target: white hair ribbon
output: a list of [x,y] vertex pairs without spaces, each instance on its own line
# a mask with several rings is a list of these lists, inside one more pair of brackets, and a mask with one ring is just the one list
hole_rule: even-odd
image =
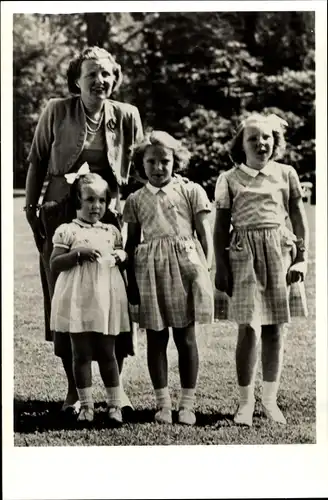
[[73,184],[75,180],[79,179],[80,177],[90,173],[90,169],[88,163],[86,162],[82,164],[82,165],[76,173],[69,173],[64,175],[68,184]]

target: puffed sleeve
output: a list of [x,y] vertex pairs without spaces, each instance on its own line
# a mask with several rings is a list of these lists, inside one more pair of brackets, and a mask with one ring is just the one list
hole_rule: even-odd
[[27,158],[29,162],[37,166],[42,166],[47,169],[53,138],[53,130],[54,112],[55,100],[51,99],[41,113],[34,135],[28,158]]
[[53,245],[54,247],[68,249],[71,247],[73,240],[73,236],[72,231],[70,227],[70,225],[65,223],[66,224],[62,224],[56,229],[52,239]]
[[196,183],[191,183],[189,190],[190,194],[190,199],[192,207],[193,213],[196,214],[203,211],[207,212],[211,212],[212,206],[205,191],[203,187]]
[[298,175],[296,171],[293,167],[290,167],[289,172],[289,184],[290,198],[297,198],[302,197],[302,189]]
[[125,204],[123,212],[123,221],[129,223],[137,223],[138,221],[136,209],[136,198],[135,193],[131,193],[128,197]]
[[228,209],[231,208],[231,204],[229,190],[228,181],[226,177],[226,173],[224,172],[220,174],[217,180],[215,190],[215,202],[216,208]]

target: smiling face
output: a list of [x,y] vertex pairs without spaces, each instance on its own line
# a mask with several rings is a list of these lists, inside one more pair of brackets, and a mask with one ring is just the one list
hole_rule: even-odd
[[259,170],[265,166],[272,156],[274,144],[274,139],[272,129],[269,124],[255,122],[246,126],[243,133],[243,149],[245,153],[247,166]]
[[81,186],[81,191],[79,196],[80,200],[80,209],[77,210],[77,216],[90,223],[93,224],[98,221],[104,216],[106,209],[107,201],[107,197],[106,186],[102,183],[95,183],[89,184],[85,184]]
[[152,185],[159,188],[165,186],[171,181],[172,177],[173,168],[174,160],[173,154],[173,150],[160,145],[149,145],[145,150],[143,160],[143,164],[147,178]]
[[115,76],[113,72],[113,66],[109,60],[105,58],[99,59],[90,59],[82,61],[80,75],[76,82],[80,89],[82,101],[87,105],[95,102],[104,100],[110,96],[115,82]]

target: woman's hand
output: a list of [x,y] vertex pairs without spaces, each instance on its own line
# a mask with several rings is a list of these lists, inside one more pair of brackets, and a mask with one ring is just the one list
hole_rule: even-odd
[[26,216],[28,223],[30,226],[33,233],[34,238],[36,246],[40,254],[42,251],[44,242],[46,237],[45,236],[43,227],[42,223],[40,219],[34,211],[27,210],[26,212]]
[[287,284],[289,285],[300,281],[304,281],[306,275],[307,269],[307,264],[304,260],[300,262],[294,263],[289,269],[287,273]]
[[[98,250],[90,248],[84,247],[78,247],[71,251],[76,255],[76,259],[81,263],[85,262],[86,261],[93,262],[100,258],[101,254]],[[78,258],[78,254],[79,255],[79,259]]]
[[221,264],[219,268],[219,269],[216,270],[215,277],[215,288],[221,292],[225,292],[228,296],[232,297],[232,277],[230,267],[224,264]]

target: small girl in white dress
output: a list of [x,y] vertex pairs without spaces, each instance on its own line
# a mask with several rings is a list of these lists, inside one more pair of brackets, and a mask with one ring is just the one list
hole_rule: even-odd
[[77,217],[70,223],[62,224],[57,228],[53,237],[53,250],[50,261],[52,270],[59,274],[56,282],[51,309],[51,331],[70,334],[73,354],[73,370],[81,407],[78,421],[92,421],[94,417],[94,408],[92,396],[92,373],[91,364],[93,359],[98,361],[100,374],[106,388],[108,407],[108,417],[112,423],[122,423],[119,371],[115,354],[115,337],[122,332],[130,330],[130,322],[125,284],[121,273],[117,265],[125,260],[126,254],[122,248],[122,239],[120,231],[112,225],[99,222],[106,210],[110,197],[108,185],[98,174],[88,173],[76,179],[77,209]]

